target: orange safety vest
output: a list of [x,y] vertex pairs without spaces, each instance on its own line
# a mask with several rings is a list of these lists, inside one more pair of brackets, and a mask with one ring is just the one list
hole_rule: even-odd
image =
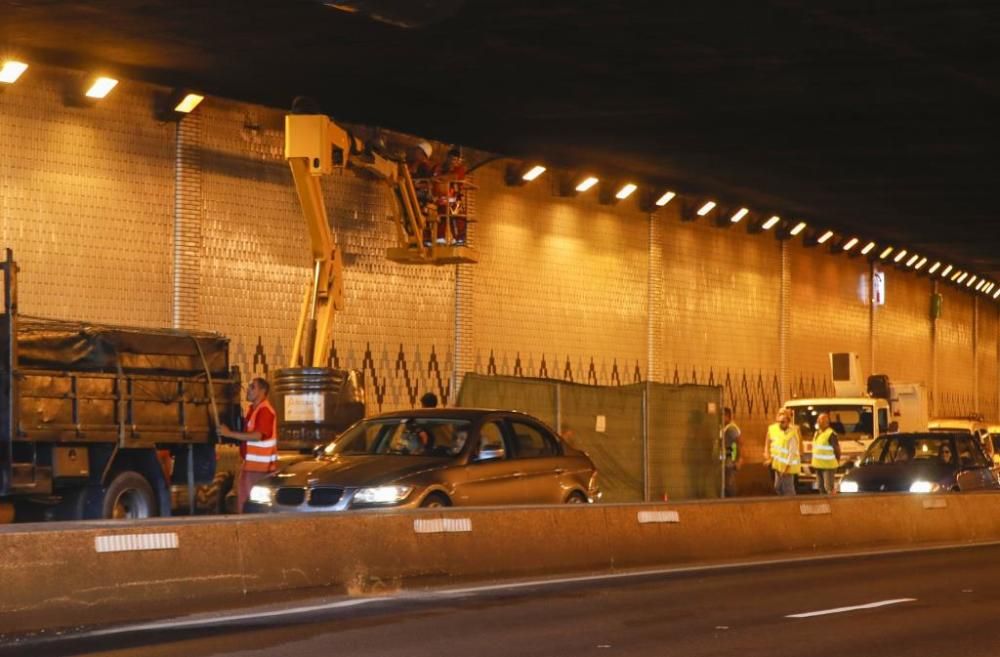
[[[245,441],[246,449],[243,466],[246,471],[259,472],[271,472],[276,469],[277,455],[277,444],[275,432],[276,427],[272,427],[271,437],[258,441]],[[245,431],[251,433],[257,430],[256,425],[257,416],[262,408],[268,409],[276,420],[276,412],[267,399],[252,408],[246,423]]]

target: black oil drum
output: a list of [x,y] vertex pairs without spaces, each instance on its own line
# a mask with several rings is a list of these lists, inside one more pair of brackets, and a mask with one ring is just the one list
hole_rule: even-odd
[[340,433],[365,415],[364,389],[360,382],[360,375],[357,371],[326,368],[289,368],[276,371],[272,381],[272,399],[277,413],[278,427],[278,450],[283,451],[293,451],[309,453],[318,446],[328,443]]

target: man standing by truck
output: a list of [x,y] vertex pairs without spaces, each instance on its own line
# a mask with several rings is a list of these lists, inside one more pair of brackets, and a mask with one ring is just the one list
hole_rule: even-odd
[[835,472],[839,466],[841,454],[837,435],[830,426],[828,413],[821,413],[817,418],[817,432],[813,440],[812,449],[811,466],[816,475],[819,493],[825,495],[830,495],[834,493]]
[[775,423],[769,426],[764,452],[765,462],[770,461],[770,466],[774,476],[774,487],[777,495],[795,495],[795,477],[800,471],[800,457],[798,431],[795,427],[790,426],[790,411],[783,409],[778,413]]
[[224,424],[220,426],[218,432],[221,437],[240,441],[240,451],[242,462],[238,482],[237,495],[238,493],[237,512],[242,514],[244,505],[254,484],[277,469],[276,412],[268,400],[269,383],[264,378],[253,378],[247,388],[247,399],[250,403],[244,423],[246,431],[242,432],[232,430]]

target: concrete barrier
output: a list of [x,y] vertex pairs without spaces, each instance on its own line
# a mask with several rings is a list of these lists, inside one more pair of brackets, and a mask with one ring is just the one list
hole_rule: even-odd
[[0,530],[0,633],[128,621],[267,600],[268,596],[381,592],[453,582],[489,581],[545,575],[615,572],[637,569],[766,560],[819,554],[1000,540],[1000,494],[902,495],[747,499],[689,503],[426,510],[152,520],[135,523],[86,523],[8,526]]

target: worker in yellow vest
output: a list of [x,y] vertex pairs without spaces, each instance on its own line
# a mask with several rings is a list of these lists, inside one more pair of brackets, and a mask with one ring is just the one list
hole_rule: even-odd
[[721,432],[724,454],[724,497],[734,497],[736,493],[735,486],[736,471],[741,468],[743,459],[741,435],[741,430],[733,420],[732,408],[725,407],[723,413],[724,425]]
[[774,479],[774,487],[777,494],[782,495],[795,495],[795,476],[800,473],[800,464],[799,437],[797,429],[790,424],[790,412],[783,408],[777,415],[775,424],[769,425],[765,445],[765,462],[770,462],[770,466]]
[[815,473],[820,494],[829,495],[834,493],[835,472],[839,466],[841,454],[837,435],[830,426],[828,413],[821,413],[817,419],[817,432],[813,439],[811,466]]

